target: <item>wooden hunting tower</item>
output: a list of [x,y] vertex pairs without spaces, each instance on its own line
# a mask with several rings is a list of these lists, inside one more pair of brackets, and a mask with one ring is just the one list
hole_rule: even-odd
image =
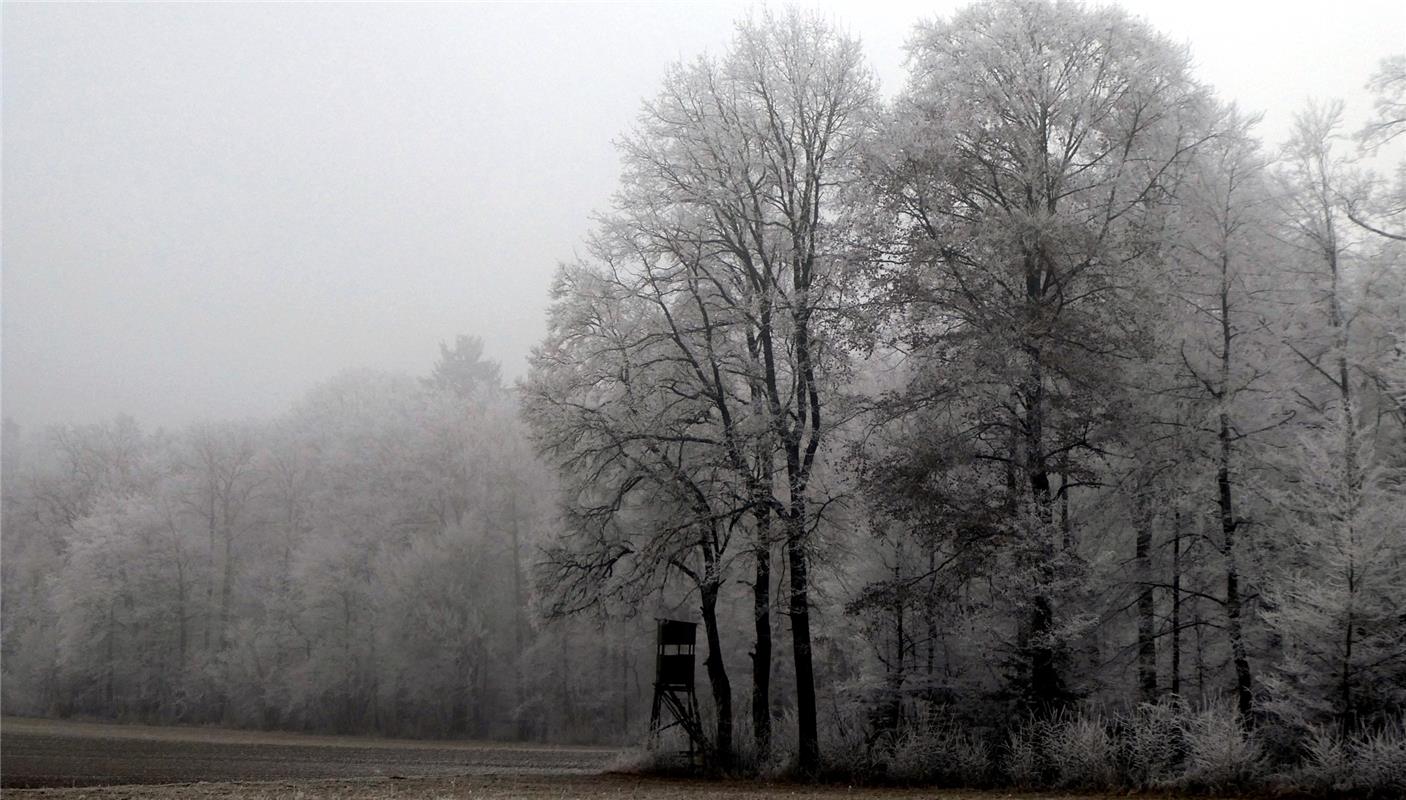
[[[676,725],[684,729],[689,738],[688,750],[683,752],[691,761],[696,753],[707,753],[707,740],[703,730],[695,689],[696,623],[672,620],[658,619],[656,643],[656,675],[650,729],[653,736]],[[662,708],[668,708],[674,720],[665,726],[661,717]]]

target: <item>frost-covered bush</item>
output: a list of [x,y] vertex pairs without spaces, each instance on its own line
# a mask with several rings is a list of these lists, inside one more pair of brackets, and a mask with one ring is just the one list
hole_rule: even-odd
[[[824,777],[862,780],[875,776],[878,771],[874,751],[866,739],[867,719],[860,704],[842,704],[832,714],[820,713],[818,720],[818,736],[822,762],[821,769]],[[797,762],[797,716],[794,709],[789,709],[772,722],[772,757],[761,765],[760,776],[768,778],[782,778],[792,772]]]
[[1356,791],[1381,797],[1406,797],[1406,719],[1399,719],[1379,731],[1364,735],[1351,741],[1348,746],[1352,767],[1352,777],[1351,788]]
[[991,749],[983,738],[950,720],[920,718],[903,729],[895,740],[887,761],[887,774],[891,779],[905,783],[951,786],[982,786],[989,782],[993,766]]
[[1048,724],[1044,733],[1044,751],[1056,783],[1067,787],[1102,788],[1119,784],[1116,757],[1116,746],[1101,715],[1084,715],[1072,713],[1055,718]]
[[1322,728],[1314,728],[1302,745],[1302,757],[1283,777],[1284,788],[1317,796],[1348,795],[1363,797],[1406,797],[1406,725],[1399,721],[1380,729],[1344,738],[1336,732]]
[[1237,712],[1227,704],[1215,704],[1189,717],[1184,721],[1182,732],[1186,742],[1186,766],[1179,782],[1184,788],[1214,791],[1221,791],[1253,787],[1266,779],[1266,764],[1261,746],[1245,728]]
[[[839,776],[870,776],[876,774],[878,765],[875,752],[867,738],[868,728],[868,717],[856,703],[842,706],[832,714],[822,714],[819,723],[819,743],[824,773]],[[788,729],[795,729],[794,719],[788,719],[785,723]]]
[[1007,781],[1016,786],[1024,788],[1034,788],[1044,785],[1044,755],[1043,750],[1046,737],[1047,723],[1032,719],[1019,724],[1008,733],[1001,763],[1002,770]]
[[[918,714],[893,734],[876,735],[872,720],[858,704],[821,719],[822,779],[952,787],[1069,788],[1097,791],[1173,789],[1195,793],[1278,791],[1301,797],[1406,798],[1406,718],[1347,738],[1328,728],[1310,729],[1268,722],[1248,731],[1233,706],[1223,703],[1196,710],[1175,699],[1115,713],[1072,709],[1048,717],[1027,716],[1006,729],[973,728],[969,723],[936,713]],[[763,762],[756,752],[749,719],[739,717],[734,731],[736,751],[729,774],[781,778],[793,771],[796,756],[794,711],[775,721],[772,756]],[[614,768],[632,771],[677,767],[677,758],[668,757],[678,740],[619,758]]]
[[984,738],[968,734],[951,729],[951,735],[945,739],[941,755],[950,766],[947,771],[950,783],[966,786],[980,786],[989,782],[993,768],[992,748]]
[[1315,794],[1323,794],[1341,790],[1350,785],[1353,767],[1351,753],[1339,736],[1327,730],[1315,729],[1305,744],[1303,758],[1298,767],[1293,773],[1290,782],[1295,789]]
[[734,752],[731,766],[728,773],[738,776],[754,776],[770,779],[777,779],[785,776],[795,761],[795,719],[793,714],[781,719],[774,719],[772,723],[770,755],[765,759],[757,747],[751,714],[740,714],[735,718],[733,735]]
[[1122,782],[1131,788],[1146,789],[1164,785],[1175,778],[1182,764],[1185,748],[1182,721],[1188,712],[1185,705],[1179,702],[1152,704],[1140,704],[1130,713],[1120,718],[1115,728],[1119,747]]

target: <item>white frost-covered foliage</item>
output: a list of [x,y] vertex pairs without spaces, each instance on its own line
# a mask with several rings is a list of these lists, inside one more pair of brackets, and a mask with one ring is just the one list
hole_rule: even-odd
[[1400,531],[1406,530],[1406,514],[1397,478],[1393,478],[1362,435],[1354,442],[1356,463],[1366,465],[1353,485],[1344,473],[1340,436],[1317,432],[1302,437],[1296,452],[1300,478],[1278,501],[1285,514],[1278,528],[1284,543],[1284,569],[1270,589],[1265,619],[1280,638],[1281,652],[1267,681],[1271,708],[1278,718],[1302,726],[1337,723],[1340,731],[1352,731],[1360,720],[1371,722],[1384,710],[1400,709],[1406,701],[1406,543]]
[[[186,722],[434,736],[438,735],[589,737],[602,710],[620,720],[619,737],[638,727],[648,710],[619,679],[645,668],[613,642],[636,633],[631,625],[602,627],[579,652],[569,639],[574,621],[542,627],[531,616],[530,568],[542,530],[552,524],[553,487],[522,437],[511,395],[494,382],[494,368],[442,370],[432,382],[369,372],[343,374],[312,391],[291,413],[269,424],[203,425],[166,435],[146,435],[129,421],[33,434],[7,431],[5,446],[4,704],[7,712],[78,714],[157,722]],[[569,661],[549,654],[558,648],[572,651]]]
[[920,717],[904,725],[894,738],[864,745],[827,765],[832,776],[921,785],[1110,791],[1178,791],[1196,794],[1222,794],[1270,789],[1278,792],[1392,798],[1406,785],[1406,731],[1399,720],[1371,732],[1361,732],[1346,738],[1320,728],[1298,743],[1302,750],[1290,761],[1278,763],[1272,755],[1271,733],[1247,730],[1232,703],[1218,703],[1198,711],[1176,701],[1139,705],[1121,714],[1071,710],[1051,718],[1026,718],[1005,729],[970,727],[940,716]]

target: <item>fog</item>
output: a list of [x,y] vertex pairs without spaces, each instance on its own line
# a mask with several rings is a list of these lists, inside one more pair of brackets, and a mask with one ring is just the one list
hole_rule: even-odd
[[[605,745],[586,761],[636,772],[687,766],[736,778],[1034,789],[1392,797],[1406,791],[1406,8],[1371,3],[1257,12],[1208,4],[1121,8],[1055,0],[975,0],[954,7],[567,5],[6,5],[4,12],[3,448],[0,452],[0,695],[4,788],[94,782],[218,779],[217,762],[261,778],[312,778],[301,757],[172,758],[104,743],[118,723],[497,742],[508,797],[532,769],[555,770],[529,742]],[[101,776],[52,747],[74,719],[95,721],[61,749],[102,755]],[[393,774],[454,779],[473,765],[453,757]],[[172,728],[162,748],[197,734]]]
[[[463,333],[478,335],[510,379],[522,374],[530,347],[543,336],[548,281],[558,261],[572,257],[616,185],[617,157],[611,141],[627,129],[671,62],[722,49],[746,4],[658,4],[626,5],[384,5],[5,4],[3,26],[3,410],[25,429],[130,414],[146,424],[176,426],[200,419],[268,416],[286,408],[313,385],[351,366],[425,373],[443,342]],[[1267,111],[1259,134],[1270,143],[1283,139],[1291,113],[1308,97],[1346,96],[1352,125],[1367,112],[1362,85],[1378,60],[1402,44],[1406,9],[1390,2],[1281,5],[1270,15],[1223,3],[1128,3],[1172,38],[1192,42],[1199,75],[1246,108]],[[915,19],[954,6],[944,4],[839,4],[822,8],[861,37],[886,94],[903,81],[903,44]]]

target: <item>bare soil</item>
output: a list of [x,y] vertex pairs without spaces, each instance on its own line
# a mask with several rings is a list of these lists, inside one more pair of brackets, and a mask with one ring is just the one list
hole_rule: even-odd
[[481,774],[547,775],[594,774],[602,772],[617,753],[613,749],[470,741],[423,741],[240,731],[210,728],[138,726],[5,717],[0,723],[0,785],[8,789],[20,788],[296,779],[459,776]]
[[254,783],[208,783],[149,786],[124,786],[6,791],[7,797],[103,800],[161,800],[227,798],[246,800],[557,800],[620,798],[624,800],[771,800],[836,800],[840,798],[875,800],[906,798],[933,800],[994,800],[1011,797],[1027,800],[1090,800],[1090,796],[1077,796],[909,789],[890,789],[668,779],[608,774],[592,776],[473,776],[454,778],[319,780],[278,781]]

